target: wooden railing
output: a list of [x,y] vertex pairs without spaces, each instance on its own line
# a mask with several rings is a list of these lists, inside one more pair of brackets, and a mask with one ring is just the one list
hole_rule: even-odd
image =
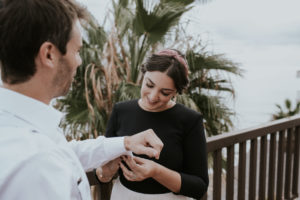
[[[299,196],[299,154],[300,132],[300,116],[297,116],[267,123],[261,126],[211,137],[207,138],[207,149],[209,154],[212,154],[213,160],[213,167],[212,180],[210,180],[210,188],[212,188],[203,199],[209,199],[218,200],[222,199],[231,200],[236,199],[241,200],[245,199],[254,200],[266,200],[297,199]],[[97,185],[98,183],[92,173],[87,173],[91,185]],[[221,163],[227,163],[223,168]],[[97,195],[96,200],[101,197]]]
[[[207,146],[208,152],[213,156],[213,170],[212,177],[210,181],[212,188],[203,199],[210,199],[217,200],[224,199],[229,200],[236,199],[241,200],[245,199],[254,200],[295,199],[299,197],[299,158],[300,128],[300,117],[297,116],[275,121],[254,128],[233,132],[207,138]],[[222,168],[222,163],[226,163],[223,167]]]

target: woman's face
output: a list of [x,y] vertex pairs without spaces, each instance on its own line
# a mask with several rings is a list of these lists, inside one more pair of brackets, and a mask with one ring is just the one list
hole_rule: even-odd
[[141,90],[141,99],[142,107],[147,110],[150,111],[155,112],[162,111],[169,108],[171,98],[176,94],[176,87],[175,89],[174,81],[165,73],[159,71],[155,71],[151,72],[147,71],[144,75],[144,77]]

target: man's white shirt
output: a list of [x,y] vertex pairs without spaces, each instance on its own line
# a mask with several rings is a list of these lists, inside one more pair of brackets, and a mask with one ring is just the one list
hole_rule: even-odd
[[91,199],[90,188],[85,172],[96,168],[121,155],[128,153],[124,147],[124,138],[106,138],[101,136],[96,139],[67,142],[62,132],[58,127],[62,114],[50,106],[31,98],[4,88],[0,88],[0,199],[8,200],[13,199],[33,200],[34,199]]

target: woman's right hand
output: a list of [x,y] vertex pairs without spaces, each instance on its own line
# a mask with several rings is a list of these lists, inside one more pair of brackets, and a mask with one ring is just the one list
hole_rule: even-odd
[[128,180],[131,181],[141,181],[148,178],[153,177],[155,176],[158,170],[159,166],[159,165],[151,160],[146,159],[134,156],[123,156],[122,158],[126,163],[130,170],[121,163],[121,166],[120,166],[123,172],[124,177]]
[[120,166],[121,158],[119,157],[109,162],[101,167],[100,167],[96,169],[96,173],[98,178],[101,182],[109,182],[117,172]]

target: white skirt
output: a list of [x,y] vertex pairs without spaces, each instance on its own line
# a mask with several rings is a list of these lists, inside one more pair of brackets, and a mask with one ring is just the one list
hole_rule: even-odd
[[111,200],[157,200],[191,200],[191,198],[184,196],[180,195],[176,195],[170,192],[171,193],[157,194],[149,194],[139,193],[128,189],[124,186],[123,186],[118,177],[114,182],[111,196]]

